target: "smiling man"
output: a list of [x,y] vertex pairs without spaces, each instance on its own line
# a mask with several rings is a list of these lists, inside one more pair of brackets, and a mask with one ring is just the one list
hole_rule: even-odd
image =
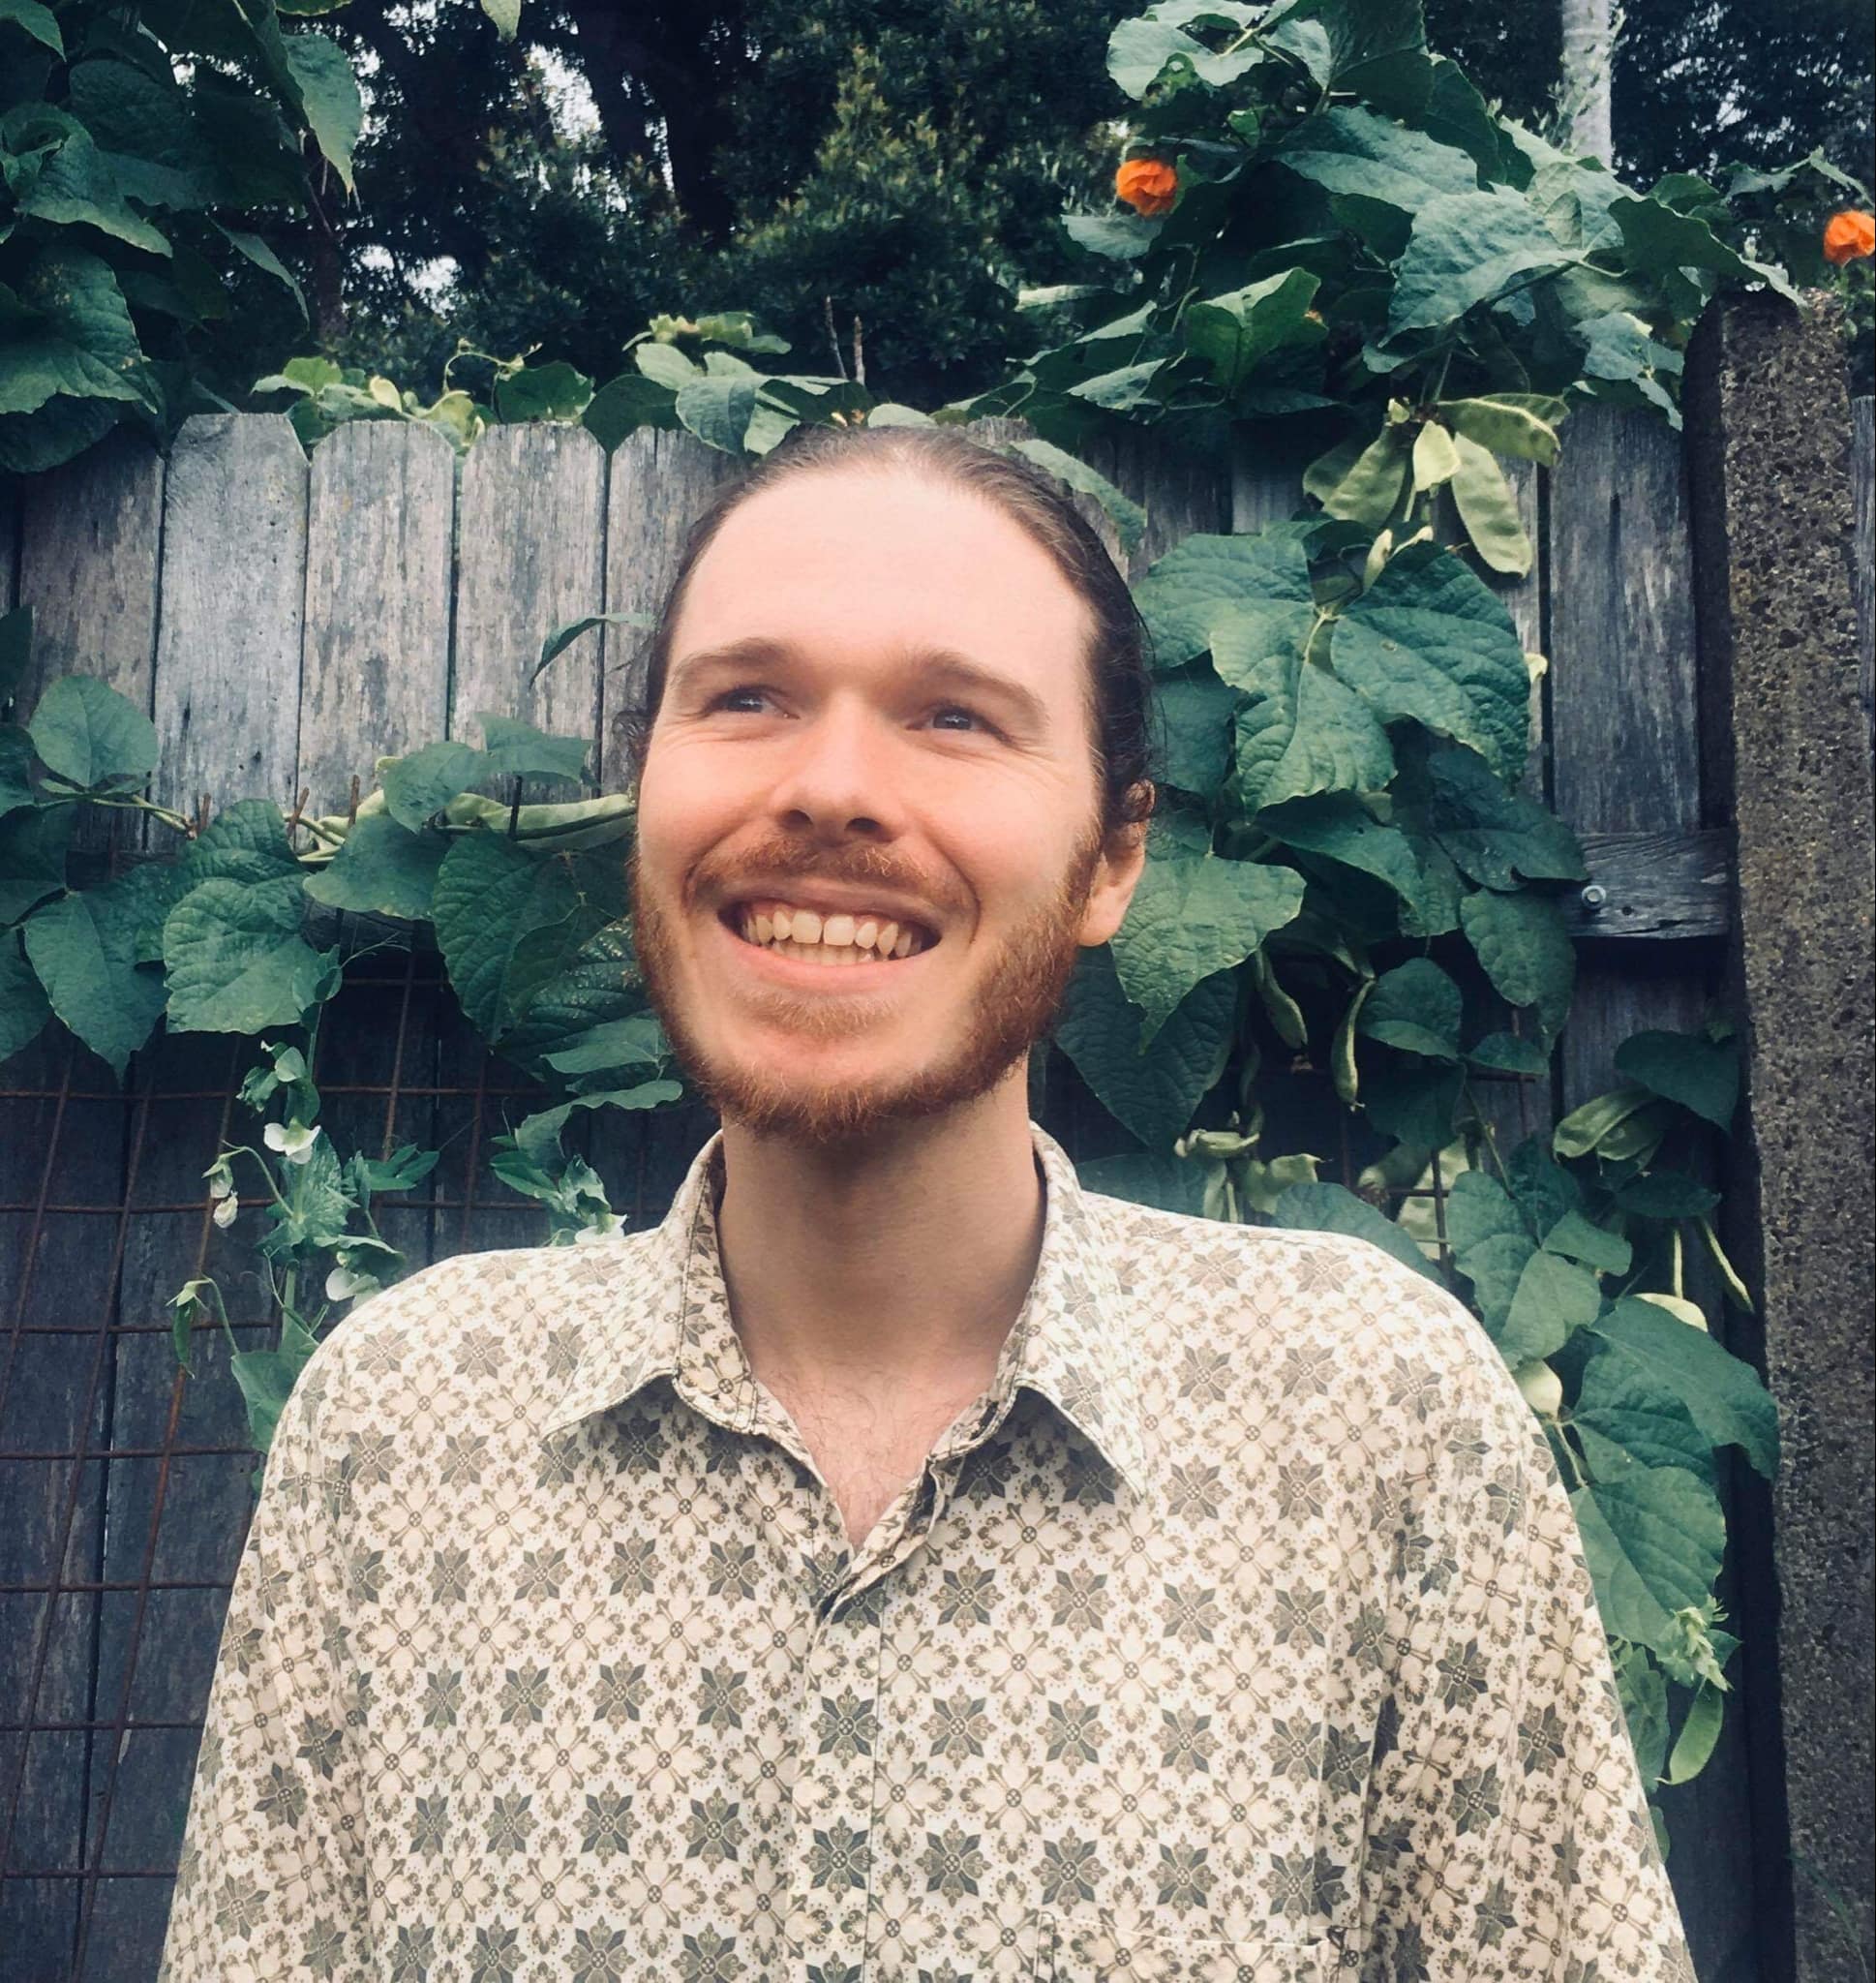
[[223,1640],[165,1961],[166,1983],[463,1978],[472,1983],[961,1983],[1012,1978],[1261,1983],[1690,1983],[1692,1972],[1628,1742],[1570,1510],[1544,1441],[1492,1345],[1459,1303],[1364,1241],[1191,1220],[1092,1196],[1027,1114],[1026,1065],[1082,951],[1118,928],[1142,867],[1147,685],[1136,615],[1101,545],[1048,479],[949,430],[816,428],[769,455],[696,526],[650,650],[633,889],[644,979],[684,1067],[723,1118],[659,1228],[610,1246],[462,1256],[377,1296],[320,1345],[282,1419]]

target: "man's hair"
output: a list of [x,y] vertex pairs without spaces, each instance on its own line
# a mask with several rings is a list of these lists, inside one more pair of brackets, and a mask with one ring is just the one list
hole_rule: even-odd
[[880,473],[910,471],[979,495],[1014,521],[1048,555],[1088,609],[1092,627],[1086,657],[1104,834],[1142,822],[1152,811],[1150,725],[1154,707],[1149,662],[1150,637],[1126,582],[1098,536],[1058,483],[1020,457],[1004,455],[952,427],[867,427],[803,423],[725,488],[689,528],[678,565],[643,652],[641,700],[621,713],[618,723],[634,778],[640,773],[665,687],[672,637],[692,572],[729,516],[744,502],[789,478],[854,467]]

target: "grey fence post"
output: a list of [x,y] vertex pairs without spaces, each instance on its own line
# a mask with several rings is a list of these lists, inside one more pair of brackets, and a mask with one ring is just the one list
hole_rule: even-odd
[[1876,1549],[1876,1437],[1872,1433],[1872,1288],[1876,1281],[1876,1151],[1872,1150],[1876,975],[1871,953],[1876,838],[1850,560],[1871,554],[1854,539],[1845,359],[1835,315],[1758,294],[1712,314],[1696,340],[1687,391],[1710,797],[1737,839],[1737,910],[1728,940],[1731,1002],[1745,1013],[1746,1126],[1728,1191],[1730,1243],[1759,1305],[1767,1378],[1780,1407],[1785,1457],[1770,1499],[1776,1615],[1776,1697],[1757,1703],[1754,1799],[1763,1815],[1783,1796],[1789,1825],[1791,1935],[1781,1961],[1773,1914],[1764,1915],[1770,1976],[1831,1983],[1867,1976],[1873,1909],[1869,1841],[1876,1833],[1872,1771],[1872,1564]]

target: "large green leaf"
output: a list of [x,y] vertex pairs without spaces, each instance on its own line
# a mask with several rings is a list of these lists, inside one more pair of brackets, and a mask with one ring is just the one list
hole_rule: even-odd
[[1411,217],[1433,194],[1476,192],[1478,185],[1477,166],[1467,153],[1361,107],[1344,104],[1304,120],[1271,155],[1271,160],[1336,198],[1338,213],[1385,255],[1399,255],[1408,236]]
[[1776,1408],[1750,1365],[1730,1354],[1706,1331],[1693,1327],[1649,1302],[1624,1297],[1593,1326],[1593,1334],[1620,1347],[1646,1366],[1660,1387],[1679,1399],[1710,1443],[1740,1445],[1755,1470],[1770,1480],[1775,1474],[1779,1455],[1779,1431]]
[[1439,1272],[1410,1236],[1373,1205],[1337,1183],[1290,1184],[1276,1202],[1273,1217],[1280,1227],[1349,1235],[1373,1243],[1429,1279],[1444,1286]]
[[146,1041],[165,1004],[163,972],[136,964],[136,940],[144,908],[135,875],[125,875],[95,889],[71,893],[38,910],[23,927],[25,948],[53,1010],[65,1025],[121,1078],[131,1054]]
[[1181,324],[1189,351],[1208,365],[1227,396],[1234,397],[1266,357],[1280,350],[1302,342],[1317,342],[1325,334],[1321,322],[1308,315],[1320,280],[1302,268],[1293,268],[1244,288],[1188,305]]
[[0,1065],[32,1042],[40,1033],[51,1016],[51,1008],[36,973],[23,951],[22,933],[16,930],[0,930]]
[[124,195],[145,205],[194,211],[213,203],[220,189],[215,160],[190,111],[189,95],[173,78],[122,59],[86,59],[73,66],[68,80],[68,106],[95,139]]
[[1327,64],[1316,76],[1323,89],[1361,97],[1395,115],[1411,116],[1426,106],[1434,79],[1420,0],[1292,0],[1265,16],[1265,39],[1281,42],[1305,27],[1318,29],[1327,40]]
[[1463,434],[1452,437],[1457,465],[1450,480],[1453,499],[1474,551],[1492,570],[1521,578],[1529,571],[1534,553],[1515,498],[1494,455]]
[[1347,793],[1330,793],[1291,801],[1265,809],[1257,817],[1258,827],[1298,851],[1318,855],[1378,879],[1398,898],[1404,933],[1417,935],[1440,934],[1454,927],[1450,889],[1430,869],[1416,845],[1398,827],[1381,825],[1359,800]]
[[17,201],[20,213],[51,226],[88,226],[145,253],[166,258],[172,252],[166,236],[129,205],[112,167],[81,124],[75,119],[49,110],[67,125],[62,140],[41,160],[37,173],[24,180]]
[[1141,1012],[1126,997],[1110,952],[1104,947],[1081,954],[1054,1034],[1058,1043],[1106,1110],[1151,1149],[1166,1149],[1188,1127],[1196,1105],[1222,1075],[1233,1034],[1237,998],[1235,974],[1223,970],[1195,985],[1144,1048],[1141,1044]]
[[1686,1469],[1676,1467],[1640,1469],[1578,1489],[1570,1496],[1606,1632],[1658,1650],[1673,1650],[1679,1640],[1673,1613],[1705,1604],[1719,1573],[1725,1541],[1725,1518],[1714,1492]]
[[1213,628],[1213,660],[1221,676],[1250,697],[1236,715],[1235,790],[1245,811],[1326,791],[1378,791],[1386,788],[1395,771],[1393,752],[1382,725],[1369,706],[1329,671],[1306,659],[1304,650],[1315,623],[1313,610],[1299,602],[1278,601],[1257,610],[1239,608]]
[[1602,1303],[1596,1277],[1587,1268],[1555,1253],[1536,1251],[1526,1261],[1506,1311],[1495,1333],[1502,1354],[1512,1365],[1552,1356],[1578,1330],[1594,1322]]
[[752,371],[742,376],[711,376],[691,381],[679,387],[675,403],[676,414],[683,426],[710,446],[738,456],[742,453],[750,422],[755,412],[760,381]]
[[0,818],[0,928],[13,923],[43,899],[63,887],[73,810],[71,807],[16,809]]
[[550,1057],[572,1050],[605,1028],[632,1020],[644,1010],[644,993],[627,922],[615,920],[592,930],[553,976],[532,994],[515,1025],[503,1038],[503,1054],[525,1067],[551,1067]]
[[48,771],[79,790],[124,781],[140,782],[156,766],[158,747],[155,727],[147,716],[105,682],[86,676],[61,676],[50,683],[40,699],[28,727],[35,749]]
[[429,918],[437,872],[449,843],[443,835],[432,831],[414,833],[383,813],[358,818],[332,862],[306,880],[305,893],[315,900],[341,910],[375,913],[411,920]]
[[1214,627],[1236,613],[1289,609],[1288,625],[1315,611],[1305,549],[1294,537],[1262,533],[1237,535],[1195,534],[1158,561],[1135,588],[1135,599],[1149,626],[1158,667],[1170,668],[1186,664],[1210,648]]
[[1160,1152],[1139,1151],[1085,1161],[1077,1166],[1078,1178],[1086,1191],[1192,1217],[1206,1216],[1207,1166]]
[[12,22],[49,49],[62,60],[65,54],[63,40],[54,15],[38,0],[0,0],[0,21]]
[[1626,259],[1633,269],[1651,275],[1695,267],[1737,280],[1758,280],[1790,302],[1799,302],[1799,294],[1776,268],[1749,259],[1719,238],[1706,221],[1690,213],[1678,212],[1655,198],[1625,196],[1613,198],[1607,210],[1621,233]]
[[1302,905],[1303,878],[1289,869],[1220,858],[1195,845],[1193,835],[1156,831],[1154,845],[1124,924],[1111,942],[1122,989],[1145,1013],[1140,1039],[1148,1042],[1196,984],[1244,961],[1273,930],[1291,921]]
[[335,167],[348,194],[355,191],[351,160],[363,124],[363,105],[348,56],[336,43],[315,32],[299,32],[280,37],[287,67],[294,83],[308,127],[324,157]]
[[0,284],[0,414],[32,412],[59,395],[151,404],[140,345],[122,291],[109,265],[95,256],[64,245],[42,252],[17,280],[17,309],[9,308],[11,293]]
[[1580,844],[1570,827],[1517,788],[1504,782],[1470,749],[1455,748],[1432,752],[1426,764],[1431,795],[1429,821],[1435,837],[1459,868],[1470,880],[1496,891],[1514,891],[1522,880],[1583,881],[1589,877]]
[[580,780],[591,747],[590,740],[577,736],[547,734],[522,720],[495,713],[482,711],[476,715],[484,735],[484,762],[476,767],[478,772],[497,777],[541,778]]
[[1739,1055],[1731,1042],[1716,1043],[1700,1036],[1650,1029],[1628,1037],[1615,1050],[1616,1072],[1665,1098],[1678,1103],[1723,1130],[1729,1128],[1738,1103],[1740,1078]]
[[447,802],[479,781],[490,769],[485,754],[461,740],[437,740],[402,757],[379,761],[379,772],[387,810],[398,823],[414,832],[443,808]]
[[1528,752],[1529,679],[1518,635],[1500,599],[1452,553],[1408,551],[1393,559],[1366,593],[1350,602],[1335,625],[1332,656],[1337,674],[1368,701],[1384,722],[1407,717],[1478,751],[1499,777],[1513,781],[1523,774]]
[[1461,924],[1495,989],[1512,1005],[1534,1007],[1546,1040],[1554,1036],[1567,1015],[1573,991],[1576,963],[1575,951],[1555,900],[1527,892],[1504,894],[1481,891],[1465,896],[1460,905]]
[[1163,677],[1156,686],[1155,701],[1163,737],[1156,776],[1167,786],[1209,801],[1221,787],[1232,763],[1231,717],[1242,697],[1208,670],[1197,676]]
[[1378,977],[1356,1023],[1358,1033],[1406,1052],[1448,1061],[1458,1060],[1462,1003],[1461,988],[1430,959],[1412,959]]
[[1576,258],[1559,244],[1524,194],[1498,185],[1487,191],[1439,194],[1426,200],[1415,213],[1412,236],[1399,265],[1387,318],[1391,338],[1450,323],[1479,303],[1495,298],[1516,286],[1567,266]]
[[300,1024],[307,1010],[336,988],[338,951],[316,952],[299,936],[305,895],[298,873],[252,882],[218,876],[194,886],[168,912],[164,924],[163,954],[168,976],[168,1022],[173,1030],[254,1034],[268,1027]]
[[536,856],[503,835],[479,830],[458,837],[445,855],[436,881],[431,914],[451,982],[466,1014],[490,1042],[500,1042],[537,993],[566,966],[598,926],[617,918],[618,904],[597,902],[585,892],[578,857]]
[[1465,1170],[1454,1179],[1447,1197],[1446,1215],[1448,1240],[1462,1266],[1467,1255],[1490,1239],[1515,1236],[1530,1246],[1533,1238],[1519,1205],[1499,1182],[1481,1170]]
[[[1700,1430],[1677,1390],[1662,1383],[1661,1374],[1623,1345],[1598,1340],[1585,1360],[1569,1420],[1582,1443],[1592,1475],[1599,1480],[1613,1480],[1640,1467],[1682,1467],[1710,1485],[1715,1478],[1710,1454],[1715,1442]],[[1666,1316],[1669,1325],[1690,1334],[1701,1333]]]

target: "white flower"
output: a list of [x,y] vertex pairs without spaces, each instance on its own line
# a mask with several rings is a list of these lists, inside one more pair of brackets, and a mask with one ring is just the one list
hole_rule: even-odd
[[212,1213],[213,1223],[220,1228],[227,1229],[232,1225],[240,1207],[239,1199],[230,1189],[225,1193],[217,1192],[218,1201]]
[[379,1284],[372,1275],[351,1269],[342,1263],[331,1269],[325,1280],[325,1294],[328,1300],[339,1301],[371,1295],[378,1291]]
[[211,1197],[219,1200],[227,1198],[233,1192],[233,1179],[228,1157],[224,1152],[202,1175],[207,1181]]
[[313,1146],[320,1132],[318,1126],[269,1122],[264,1126],[263,1140],[267,1147],[280,1153],[285,1163],[303,1164],[310,1161]]

